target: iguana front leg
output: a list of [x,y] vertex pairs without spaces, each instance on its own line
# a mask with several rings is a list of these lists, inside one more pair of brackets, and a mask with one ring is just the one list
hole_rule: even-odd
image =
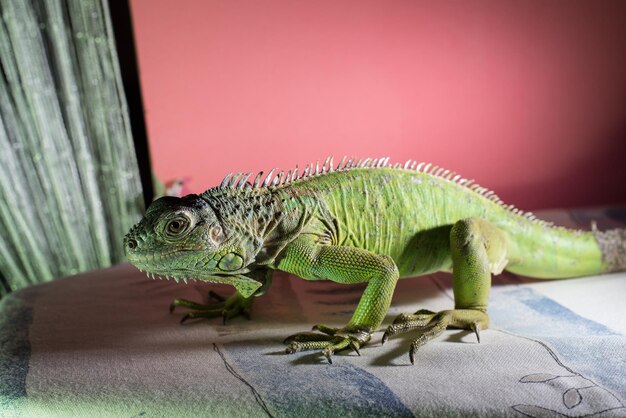
[[479,340],[479,330],[488,328],[489,320],[487,312],[487,302],[491,285],[491,274],[499,274],[507,264],[507,242],[505,234],[494,225],[480,218],[469,218],[458,221],[452,228],[450,234],[450,248],[452,260],[455,309],[436,313],[425,310],[421,310],[411,315],[401,314],[387,329],[383,337],[383,344],[389,336],[417,329],[423,330],[422,334],[412,342],[409,353],[411,363],[414,364],[416,351],[429,341],[442,334],[447,327],[461,328],[473,331]]
[[292,273],[306,279],[319,280],[331,280],[338,283],[349,284],[367,282],[367,286],[350,321],[344,328],[337,329],[320,325],[313,328],[322,333],[300,333],[287,338],[287,353],[316,349],[321,349],[326,358],[332,363],[331,356],[334,352],[350,347],[356,351],[370,340],[371,334],[382,322],[389,307],[395,286],[399,276],[397,266],[390,257],[380,255],[358,248],[319,244],[312,235],[304,235],[288,245],[281,255],[278,265],[278,269]]
[[249,319],[251,306],[255,297],[264,294],[271,287],[273,269],[261,268],[249,272],[246,276],[263,284],[251,297],[245,297],[238,291],[227,298],[225,298],[212,291],[209,292],[209,296],[217,301],[207,304],[202,304],[185,299],[175,299],[170,305],[170,313],[173,313],[177,306],[191,309],[191,311],[183,316],[180,322],[183,323],[190,319],[223,317],[223,324],[229,319],[242,315]]
[[186,299],[175,299],[170,305],[170,313],[173,313],[176,307],[183,307],[192,309],[181,318],[181,324],[190,319],[205,318],[211,318],[222,317],[224,325],[227,320],[235,317],[239,315],[243,315],[249,319],[251,305],[253,301],[253,297],[246,298],[237,292],[226,298],[223,297],[211,291],[208,296],[218,301],[212,303],[204,304],[197,303]]

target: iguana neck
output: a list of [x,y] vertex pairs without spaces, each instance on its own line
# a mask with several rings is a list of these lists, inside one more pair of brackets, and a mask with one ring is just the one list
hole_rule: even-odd
[[297,237],[310,218],[311,211],[307,202],[309,196],[297,196],[284,190],[258,189],[245,188],[237,189],[214,188],[207,191],[201,196],[214,210],[225,233],[229,237],[234,237],[246,256],[246,263],[250,270],[264,266],[272,265],[276,256],[287,244]]

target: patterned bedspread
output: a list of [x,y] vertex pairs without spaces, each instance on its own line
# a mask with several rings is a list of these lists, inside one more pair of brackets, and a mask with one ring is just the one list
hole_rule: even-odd
[[[0,416],[117,416],[121,417],[166,416],[399,416],[626,417],[626,273],[559,281],[539,281],[506,274],[495,279],[490,301],[492,328],[481,333],[481,343],[470,333],[453,329],[418,351],[415,367],[410,365],[407,352],[413,334],[398,336],[380,347],[381,331],[360,354],[338,354],[330,366],[319,353],[308,352],[285,356],[282,338],[318,323],[340,326],[347,321],[364,287],[300,280],[278,273],[271,290],[254,304],[251,321],[239,317],[222,326],[221,319],[178,325],[182,313],[169,314],[168,305],[176,296],[206,301],[209,288],[227,294],[231,288],[150,280],[129,265],[121,265],[21,290],[0,301]],[[425,308],[433,311],[452,307],[451,278],[446,273],[399,281],[385,327],[400,313]],[[587,227],[594,218],[602,230],[626,225],[625,209],[542,212],[541,216],[567,226]]]

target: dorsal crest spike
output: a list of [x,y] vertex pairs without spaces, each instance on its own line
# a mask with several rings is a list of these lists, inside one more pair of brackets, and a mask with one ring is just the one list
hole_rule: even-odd
[[253,182],[253,188],[258,188],[263,174],[263,171],[260,171],[255,177],[255,178]]
[[332,167],[332,162],[331,164],[332,157],[330,156],[328,156],[325,161],[322,167],[322,172],[325,173],[329,171],[330,171],[330,167]]
[[268,187],[272,178],[272,176],[276,168],[272,168],[265,178],[264,183],[263,181],[262,187]]
[[297,164],[293,170],[281,171],[275,176],[276,168],[272,168],[263,181],[263,171],[257,173],[252,184],[248,180],[253,173],[230,173],[225,176],[219,187],[205,191],[208,195],[220,193],[219,189],[231,188],[242,189],[246,188],[279,187],[306,179],[329,174],[336,171],[341,172],[357,168],[366,169],[373,169],[385,168],[405,170],[412,170],[455,183],[507,210],[530,222],[546,227],[555,227],[552,223],[537,219],[535,215],[530,212],[525,212],[512,205],[505,204],[494,192],[475,183],[473,179],[467,179],[452,171],[430,163],[408,160],[403,163],[394,162],[390,163],[390,157],[368,158],[360,158],[344,156],[336,166],[332,156],[328,156],[320,165],[320,160],[305,165],[304,170],[300,171]]
[[344,168],[345,161],[347,157],[345,156],[344,155],[338,164],[336,170],[338,171]]
[[237,181],[242,174],[241,172],[237,172],[231,179],[227,187],[230,188],[234,188],[237,183]]
[[225,188],[228,184],[231,177],[233,173],[228,173],[224,178],[221,183],[220,186],[220,188]]
[[236,187],[240,189],[245,187],[245,184],[246,186],[248,178],[253,174],[250,172],[246,173],[239,179],[239,181]]

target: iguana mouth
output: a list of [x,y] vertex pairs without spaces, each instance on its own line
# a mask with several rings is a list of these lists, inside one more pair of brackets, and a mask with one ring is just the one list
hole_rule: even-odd
[[189,248],[177,248],[177,249],[162,253],[151,253],[147,252],[143,254],[141,253],[135,253],[127,254],[127,259],[133,263],[138,262],[152,262],[150,263],[167,261],[173,258],[174,255],[184,253],[197,252],[201,252],[203,249]]

